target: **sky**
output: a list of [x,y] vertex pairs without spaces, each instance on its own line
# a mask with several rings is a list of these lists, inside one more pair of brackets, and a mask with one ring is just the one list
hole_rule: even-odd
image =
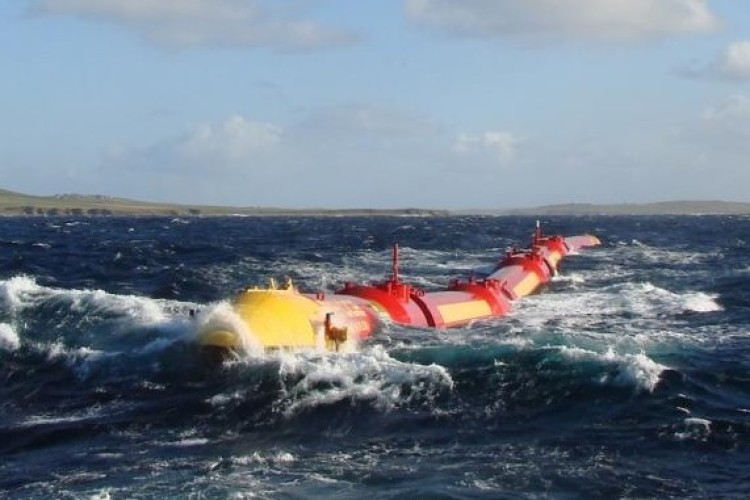
[[501,209],[564,203],[631,203],[693,199],[750,202],[750,9],[746,0],[2,0],[0,14],[0,188],[32,194],[94,194],[173,203],[271,207]]

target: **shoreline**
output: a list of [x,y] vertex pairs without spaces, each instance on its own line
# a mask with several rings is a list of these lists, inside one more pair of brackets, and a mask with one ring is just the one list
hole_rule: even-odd
[[246,217],[277,216],[318,216],[322,217],[351,216],[410,216],[414,217],[451,216],[588,216],[669,215],[750,215],[750,203],[713,200],[690,200],[643,203],[601,204],[574,203],[510,209],[468,209],[456,210],[433,208],[405,208],[387,209],[365,208],[289,208],[248,206],[244,207],[204,205],[190,205],[146,202],[98,195],[69,195],[35,196],[0,189],[0,216],[52,217],[59,216],[148,216],[181,217],[229,216]]

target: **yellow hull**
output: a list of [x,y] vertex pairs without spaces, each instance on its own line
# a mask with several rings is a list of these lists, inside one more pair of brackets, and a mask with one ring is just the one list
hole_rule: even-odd
[[296,289],[291,287],[284,289],[246,289],[233,298],[231,306],[240,323],[239,327],[225,324],[216,324],[208,320],[198,333],[198,340],[201,345],[232,349],[260,347],[260,348],[338,350],[352,344],[357,340],[371,335],[375,325],[375,313],[369,305],[360,303],[354,299],[339,296],[313,295],[300,294]]

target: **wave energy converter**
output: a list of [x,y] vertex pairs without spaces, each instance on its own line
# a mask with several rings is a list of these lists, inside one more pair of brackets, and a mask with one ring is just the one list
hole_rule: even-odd
[[599,238],[588,234],[568,237],[543,235],[538,222],[528,249],[509,249],[485,277],[463,280],[453,279],[445,290],[427,291],[404,282],[400,279],[398,245],[393,246],[391,276],[384,281],[370,284],[347,283],[334,293],[301,293],[290,280],[279,288],[274,282],[267,288],[245,288],[231,299],[232,310],[240,320],[230,324],[207,321],[201,328],[198,335],[199,344],[206,347],[234,350],[253,345],[271,349],[314,349],[335,351],[351,348],[358,341],[372,336],[384,320],[415,327],[449,328],[464,325],[473,321],[508,315],[512,302],[535,292],[555,275],[562,258],[582,248],[600,245]]

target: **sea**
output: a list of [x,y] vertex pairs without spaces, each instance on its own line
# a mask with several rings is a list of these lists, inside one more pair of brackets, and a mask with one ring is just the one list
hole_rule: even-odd
[[750,494],[750,216],[688,216],[547,216],[540,221],[546,234],[596,234],[604,244],[565,257],[557,276],[537,294],[514,301],[510,315],[451,329],[414,328],[387,322],[351,352],[242,352],[221,362],[208,362],[195,340],[202,317],[233,316],[228,300],[237,289],[291,278],[302,291],[335,291],[346,282],[374,282],[389,276],[392,243],[400,244],[402,280],[427,290],[441,290],[452,278],[472,276],[495,264],[509,246],[528,244],[536,219],[505,216],[397,217],[0,217],[0,497],[16,499],[83,499],[404,498],[408,499],[625,498],[747,498]]

